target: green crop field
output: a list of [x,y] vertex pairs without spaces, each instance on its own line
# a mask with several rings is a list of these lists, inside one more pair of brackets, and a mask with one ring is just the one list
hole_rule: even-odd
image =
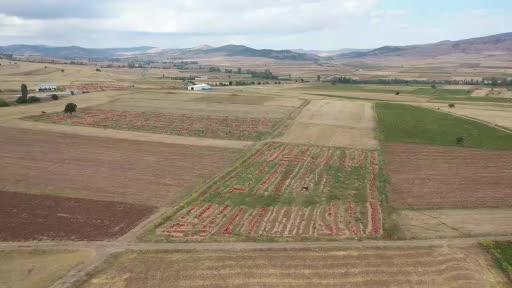
[[497,261],[499,265],[505,273],[508,273],[509,277],[512,277],[512,241],[483,241],[481,244],[494,256]]
[[464,137],[464,146],[469,147],[502,150],[512,150],[512,134],[494,128],[478,122],[425,108],[417,107],[405,104],[387,103],[379,102],[375,104],[378,118],[378,125],[381,139],[386,142],[396,142],[425,144],[449,146],[457,146],[456,137]]

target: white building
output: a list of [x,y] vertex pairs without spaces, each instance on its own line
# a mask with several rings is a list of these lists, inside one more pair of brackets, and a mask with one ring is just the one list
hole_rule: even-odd
[[198,76],[200,77],[197,77],[193,80],[208,80],[208,76]]
[[45,83],[43,84],[39,84],[37,88],[37,91],[53,91],[57,90],[57,85],[55,84],[49,83]]
[[206,84],[201,84],[197,85],[192,85],[187,87],[188,90],[199,91],[206,90],[210,90],[213,88],[210,85]]

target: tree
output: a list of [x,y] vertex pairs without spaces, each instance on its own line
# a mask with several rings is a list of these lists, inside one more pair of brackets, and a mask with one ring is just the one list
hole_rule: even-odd
[[433,89],[437,89],[437,88],[436,84],[432,84],[431,87]]
[[67,114],[73,115],[71,114],[75,112],[76,112],[77,108],[77,105],[74,103],[67,103],[65,106],[64,112]]
[[127,65],[127,67],[131,69],[135,68],[135,63],[131,62],[130,61]]
[[229,81],[229,86],[232,86],[233,84],[233,82],[231,81]]
[[242,74],[242,70],[241,67],[238,67],[237,70],[237,74]]
[[464,137],[460,136],[456,137],[456,144],[459,145],[463,145],[465,140]]
[[28,94],[28,90],[27,85],[23,83],[22,85],[21,83],[21,95],[20,99],[21,103],[26,103],[27,101]]
[[65,70],[63,69],[61,69],[62,74]]
[[401,92],[397,91],[396,90],[395,95],[399,96],[397,95],[400,95],[400,93]]
[[317,81],[320,82],[321,78],[321,76],[319,75],[317,75]]
[[455,104],[451,103],[447,106],[449,106],[449,108],[455,108]]

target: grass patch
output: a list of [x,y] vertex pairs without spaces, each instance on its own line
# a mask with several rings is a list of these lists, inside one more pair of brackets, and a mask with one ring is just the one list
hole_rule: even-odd
[[464,137],[464,147],[482,148],[500,150],[512,150],[512,134],[494,128],[478,122],[425,108],[402,104],[377,102],[376,107],[380,137],[385,142],[396,142],[426,144],[446,146],[457,146],[456,137]]
[[0,98],[0,107],[6,107],[10,106],[4,99]]
[[497,262],[499,267],[506,273],[508,277],[512,280],[512,241],[482,241],[481,244],[488,251],[493,255]]

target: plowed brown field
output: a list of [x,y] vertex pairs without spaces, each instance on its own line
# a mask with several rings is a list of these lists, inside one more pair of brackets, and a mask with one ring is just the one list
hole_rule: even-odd
[[248,287],[457,287],[468,288],[499,287],[506,285],[505,279],[492,268],[489,258],[482,250],[476,246],[460,248],[436,247],[366,248],[340,249],[306,249],[235,251],[180,251],[129,253],[123,255],[109,268],[93,276],[83,287],[99,288],[104,287]]
[[506,151],[494,151],[479,149],[408,144],[389,144],[385,146],[386,169],[391,178],[391,190],[389,196],[390,203],[396,207],[432,208],[437,207],[456,207],[460,208],[479,207],[512,207],[512,187],[511,183],[512,167],[512,152]]
[[239,150],[139,141],[124,140],[98,137],[92,137],[22,129],[0,127],[0,160],[2,168],[0,172],[0,190],[45,194],[102,200],[126,202],[159,206],[181,202],[192,189],[232,164],[237,157]]
[[0,241],[56,240],[105,240],[119,237],[126,233],[154,211],[154,208],[149,206],[125,203],[43,195],[38,195],[0,191]]

